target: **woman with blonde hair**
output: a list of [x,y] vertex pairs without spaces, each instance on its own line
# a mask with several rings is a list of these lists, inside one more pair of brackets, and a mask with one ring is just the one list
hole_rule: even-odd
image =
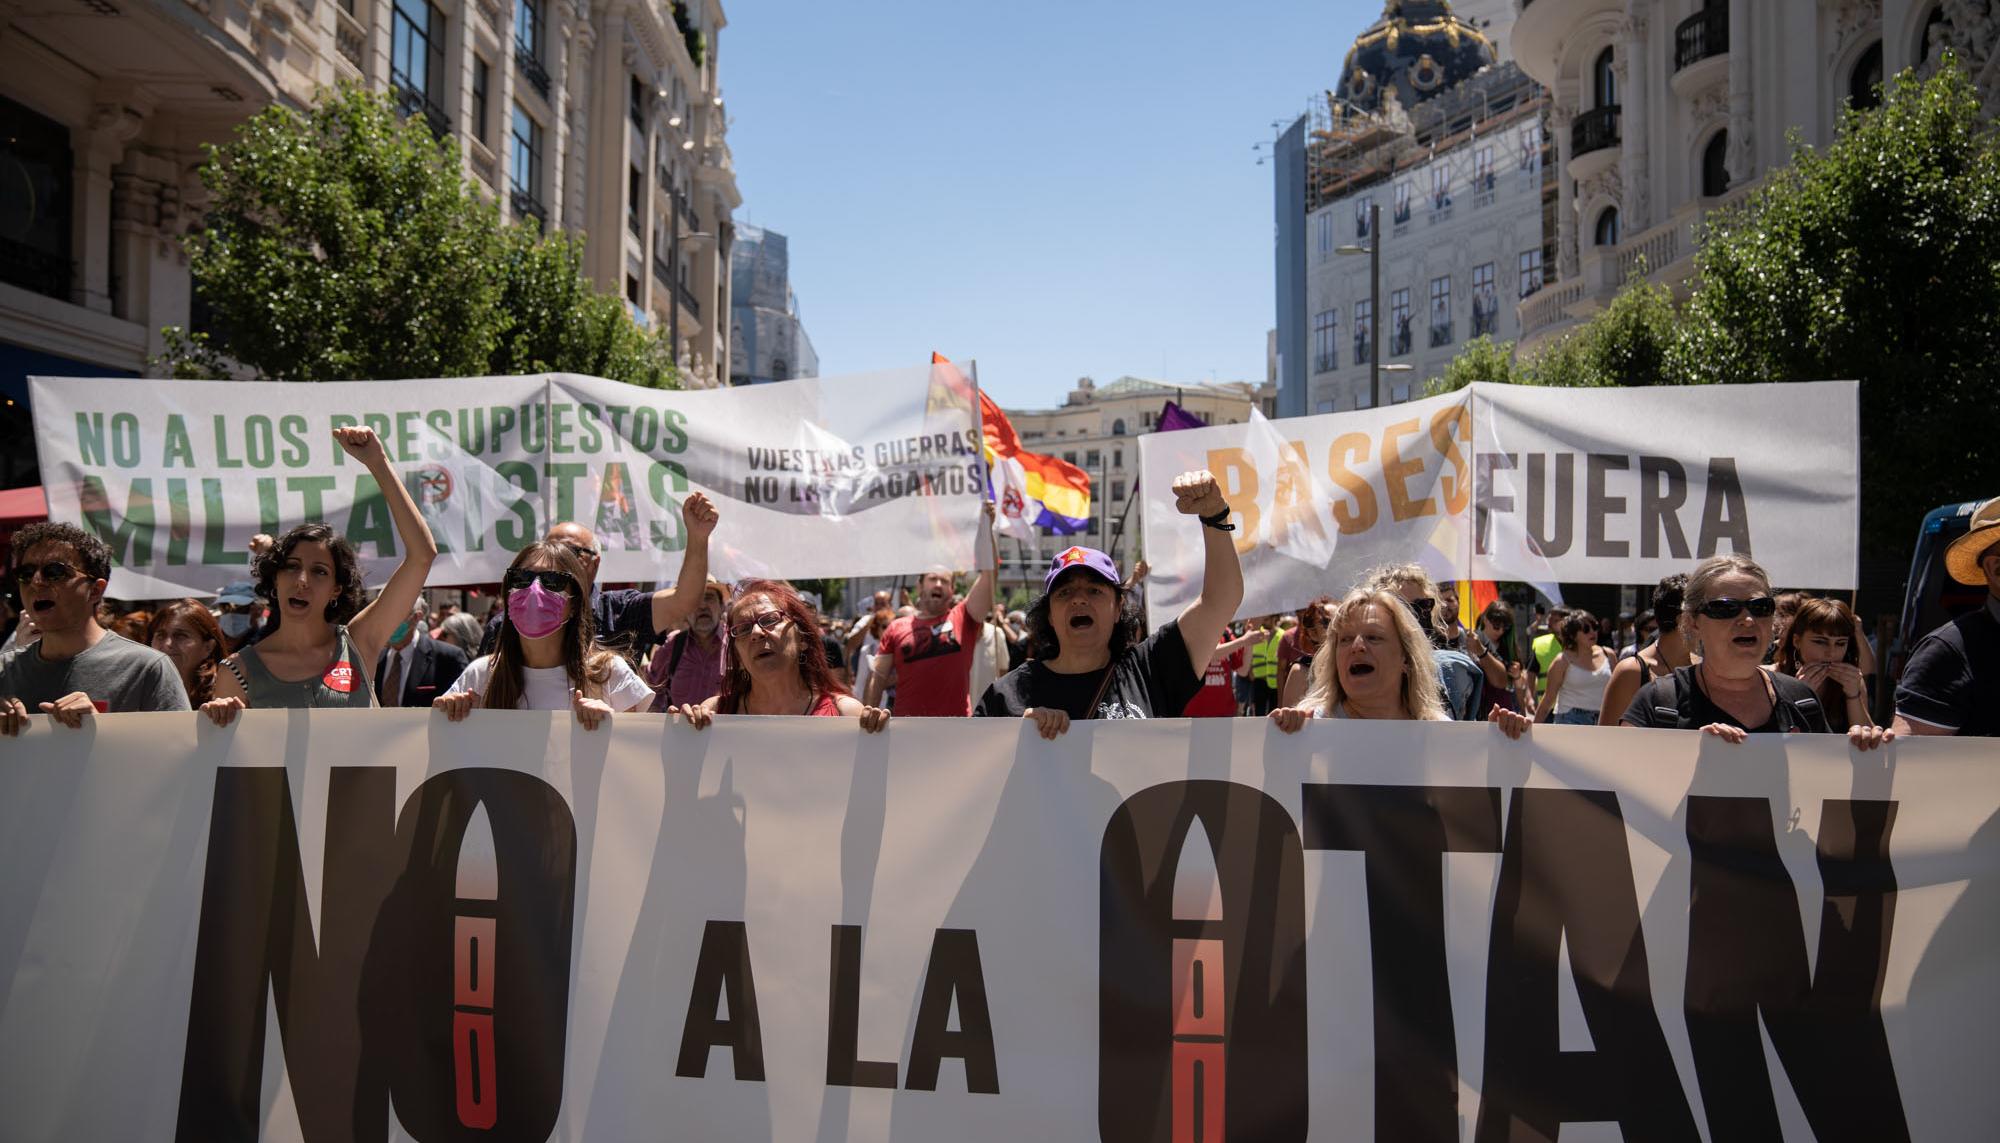
[[1412,609],[1394,590],[1363,588],[1351,592],[1335,606],[1326,642],[1313,658],[1309,686],[1299,706],[1275,709],[1270,717],[1284,732],[1295,732],[1310,718],[1351,718],[1448,721],[1431,642]]

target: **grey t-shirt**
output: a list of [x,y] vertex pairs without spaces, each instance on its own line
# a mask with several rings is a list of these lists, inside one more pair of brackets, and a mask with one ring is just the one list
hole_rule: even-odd
[[40,639],[0,656],[0,699],[20,698],[33,714],[41,702],[52,702],[79,690],[91,698],[100,713],[191,710],[190,703],[177,668],[165,654],[107,631],[94,646],[64,661],[44,661],[40,654]]

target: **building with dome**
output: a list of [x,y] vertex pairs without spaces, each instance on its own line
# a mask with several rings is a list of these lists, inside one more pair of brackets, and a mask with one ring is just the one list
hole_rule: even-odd
[[[1381,357],[1380,402],[1408,401],[1473,338],[1517,339],[1516,301],[1546,285],[1556,174],[1546,159],[1547,91],[1503,54],[1514,23],[1512,6],[1495,0],[1387,0],[1381,18],[1360,33],[1345,55],[1337,81],[1278,141],[1276,163],[1279,410],[1285,416],[1367,407],[1378,398],[1371,384],[1371,362]],[[1381,241],[1381,294],[1371,290],[1370,259],[1342,251]],[[1380,207],[1381,234],[1370,233],[1370,207]],[[1380,306],[1380,346],[1374,344],[1374,310]]]

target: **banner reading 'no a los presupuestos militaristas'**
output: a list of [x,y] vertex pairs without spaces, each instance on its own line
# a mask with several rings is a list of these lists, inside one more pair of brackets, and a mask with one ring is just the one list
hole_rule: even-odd
[[561,520],[581,522],[600,536],[603,581],[656,580],[677,573],[685,542],[679,506],[693,490],[717,500],[725,522],[712,543],[711,568],[718,577],[894,574],[929,565],[972,567],[983,472],[975,396],[952,369],[927,366],[847,377],[708,391],[662,391],[569,374],[417,381],[308,384],[31,378],[37,444],[52,518],[77,521],[107,538],[118,566],[109,593],[127,599],[203,593],[249,576],[246,544],[254,534],[325,519],[358,545],[370,582],[382,582],[399,558],[394,527],[375,481],[338,447],[331,430],[351,423],[374,427],[441,546],[431,584],[497,581],[516,551]]

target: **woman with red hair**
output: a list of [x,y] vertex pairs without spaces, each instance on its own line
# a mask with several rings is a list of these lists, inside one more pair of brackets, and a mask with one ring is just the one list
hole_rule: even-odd
[[725,612],[725,655],[720,694],[698,705],[686,704],[674,709],[698,729],[707,726],[715,714],[780,715],[858,718],[864,731],[877,732],[888,723],[888,711],[864,705],[833,677],[814,612],[788,583],[772,580],[753,580],[740,585]]

